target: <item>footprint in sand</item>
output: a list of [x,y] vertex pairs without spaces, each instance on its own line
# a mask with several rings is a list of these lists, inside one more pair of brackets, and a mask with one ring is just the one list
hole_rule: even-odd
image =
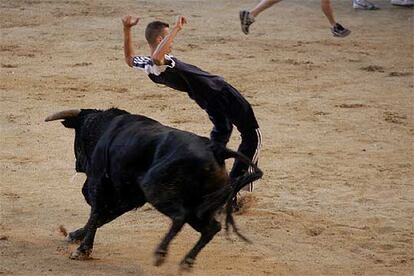
[[8,114],[6,117],[7,121],[12,122],[10,123],[15,123],[17,118],[16,115],[12,114]]
[[354,103],[356,104],[345,104],[335,105],[335,107],[344,108],[362,108],[367,106],[363,104]]
[[325,229],[322,227],[315,226],[317,227],[307,228],[306,229],[306,234],[310,236],[319,236]]
[[376,227],[372,227],[372,230],[378,234],[384,235],[385,234],[390,234],[394,233],[394,234],[396,233],[396,229],[392,226],[374,226]]
[[13,193],[9,192],[11,193],[2,193],[1,195],[7,198],[8,199],[12,200],[16,200],[20,198],[20,195],[16,194],[17,193]]
[[66,87],[65,86],[64,91],[69,91],[67,90],[71,91],[75,91],[86,92],[87,90],[86,88],[76,87]]
[[0,237],[0,241],[7,241],[9,239],[8,236],[5,235],[1,235]]
[[115,93],[126,93],[130,91],[126,88],[109,87],[108,87],[102,89],[105,91],[107,91]]
[[286,59],[285,62],[286,64],[299,65],[312,65],[315,64],[311,61],[306,61],[296,60],[290,59]]
[[192,120],[183,118],[181,119],[174,119],[170,121],[173,124],[184,124],[193,122]]
[[323,116],[328,115],[331,113],[320,111],[316,111],[318,112],[314,112],[313,114],[319,116]]
[[31,58],[35,57],[35,54],[33,53],[28,53],[22,52],[24,53],[18,53],[17,56]]
[[391,244],[380,244],[379,247],[380,249],[385,251],[394,250],[392,249],[396,248],[396,246]]
[[92,65],[92,63],[90,62],[83,62],[81,63],[77,63],[70,66],[72,67],[83,67]]
[[398,72],[392,71],[394,72],[390,72],[388,76],[391,77],[402,77],[414,75],[413,74],[412,72]]
[[20,47],[17,45],[1,45],[0,48],[0,52],[13,52]]
[[201,47],[200,46],[195,44],[190,43],[186,45],[188,46],[187,47],[191,49],[201,49]]
[[370,72],[385,72],[384,68],[382,66],[374,65],[368,65],[370,66],[362,67],[359,69],[365,71]]
[[18,65],[10,64],[2,64],[1,67],[4,68],[18,68]]
[[401,115],[395,112],[391,112],[387,111],[385,112],[384,113],[384,120],[391,123],[404,125],[406,124],[407,116],[405,115]]

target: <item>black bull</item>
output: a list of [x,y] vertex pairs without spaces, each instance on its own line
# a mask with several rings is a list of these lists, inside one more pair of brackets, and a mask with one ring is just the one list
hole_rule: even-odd
[[[170,241],[176,236],[186,222],[202,235],[202,236],[181,262],[182,267],[191,267],[198,253],[221,229],[221,224],[214,218],[218,211],[226,204],[226,230],[230,224],[236,234],[242,237],[238,232],[232,216],[231,200],[241,188],[254,180],[261,178],[262,172],[247,158],[239,153],[222,146],[212,144],[209,139],[184,131],[165,126],[154,120],[140,115],[133,115],[125,111],[113,108],[105,111],[87,109],[62,111],[47,117],[46,121],[63,119],[62,124],[66,127],[75,129],[75,143],[76,171],[86,173],[87,177],[82,192],[91,209],[90,216],[85,226],[67,235],[68,242],[81,242],[77,250],[71,254],[71,259],[87,259],[92,250],[96,229],[128,211],[142,206],[147,202],[154,206],[160,212],[171,218],[173,224],[155,251],[155,264],[159,265],[164,261]],[[254,167],[254,172],[235,179],[229,179],[224,162],[228,158],[236,158]]]

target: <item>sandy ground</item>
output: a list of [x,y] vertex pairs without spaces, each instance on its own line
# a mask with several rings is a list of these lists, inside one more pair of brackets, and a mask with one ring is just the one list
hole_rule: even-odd
[[[187,226],[173,242],[167,262],[160,268],[152,266],[152,252],[169,226],[169,220],[148,206],[127,214],[98,230],[92,261],[71,261],[68,256],[77,246],[66,244],[57,229],[61,224],[71,231],[86,223],[89,209],[80,192],[84,176],[74,177],[73,133],[57,122],[45,123],[44,118],[53,112],[68,108],[108,108],[114,106],[151,117],[169,125],[208,136],[211,125],[206,115],[186,95],[152,83],[147,77],[126,67],[123,60],[121,17],[129,12],[141,16],[143,20],[134,31],[137,53],[147,54],[148,50],[143,40],[143,29],[150,20],[160,19],[173,23],[177,14],[187,15],[189,23],[176,40],[173,53],[179,58],[222,76],[241,91],[253,105],[262,129],[264,141],[260,164],[265,174],[254,193],[244,197],[245,209],[236,218],[242,232],[254,242],[249,245],[233,237],[228,241],[222,232],[202,252],[191,275],[410,275],[414,271],[413,230],[414,197],[413,148],[414,125],[413,90],[413,9],[392,6],[386,1],[375,1],[384,9],[370,12],[352,10],[350,1],[333,1],[338,20],[353,31],[350,37],[342,39],[332,37],[325,19],[319,9],[319,1],[285,1],[265,12],[252,27],[249,37],[241,33],[238,18],[239,9],[252,7],[255,1],[191,1],[187,0],[125,1],[15,1],[1,0],[0,5],[1,110],[0,117],[1,136],[0,235],[0,275],[177,275],[179,261],[198,239],[198,234]],[[236,131],[229,146],[235,148],[239,142]]]

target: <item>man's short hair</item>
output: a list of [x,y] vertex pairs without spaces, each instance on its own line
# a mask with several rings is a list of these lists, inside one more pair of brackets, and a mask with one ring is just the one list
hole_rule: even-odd
[[168,28],[169,26],[169,24],[159,21],[153,21],[147,25],[145,32],[145,37],[148,43],[152,45],[153,44],[155,43],[157,36],[159,36],[162,32],[164,28]]

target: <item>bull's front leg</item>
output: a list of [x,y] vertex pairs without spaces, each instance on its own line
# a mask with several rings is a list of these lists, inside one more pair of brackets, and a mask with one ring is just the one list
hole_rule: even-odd
[[94,238],[97,228],[99,228],[105,224],[115,219],[126,212],[132,209],[132,205],[122,208],[113,210],[112,212],[102,211],[98,214],[93,214],[92,211],[89,220],[85,226],[77,230],[70,233],[69,234],[66,239],[69,242],[73,242],[82,241],[77,251],[71,254],[70,258],[75,259],[88,259],[92,250]]
[[79,242],[83,240],[86,234],[86,230],[85,227],[80,228],[72,232],[71,232],[67,235],[65,240],[70,243],[74,243]]
[[73,252],[70,256],[71,259],[79,260],[83,260],[88,259],[92,251],[95,236],[97,228],[98,228],[98,214],[92,211],[89,219],[87,223],[84,228],[78,229],[82,230],[78,233],[85,236],[84,237],[80,245],[75,252]]
[[77,230],[68,235],[74,237],[76,241],[76,239],[82,239],[80,245],[75,252],[74,252],[69,256],[71,259],[82,260],[88,259],[92,251],[95,236],[97,228],[102,225],[102,210],[104,210],[102,202],[102,177],[90,177],[88,176],[84,184],[82,191],[87,201],[91,206],[91,210],[90,215],[88,221],[84,227]]
[[[66,237],[66,241],[70,243],[75,243],[80,241],[83,240],[86,234],[86,230],[85,228],[86,226],[83,227],[78,229],[74,231],[69,233]],[[83,194],[86,201],[89,205],[91,205],[88,189],[88,179],[87,177],[82,188],[82,194]]]
[[[88,224],[85,225],[85,226],[74,231],[69,233],[66,238],[66,241],[70,243],[74,243],[82,241],[85,237],[87,232],[87,228]],[[119,216],[126,211],[122,210],[116,210],[111,214],[107,214],[99,216],[99,218],[97,221],[96,229],[111,221]]]

